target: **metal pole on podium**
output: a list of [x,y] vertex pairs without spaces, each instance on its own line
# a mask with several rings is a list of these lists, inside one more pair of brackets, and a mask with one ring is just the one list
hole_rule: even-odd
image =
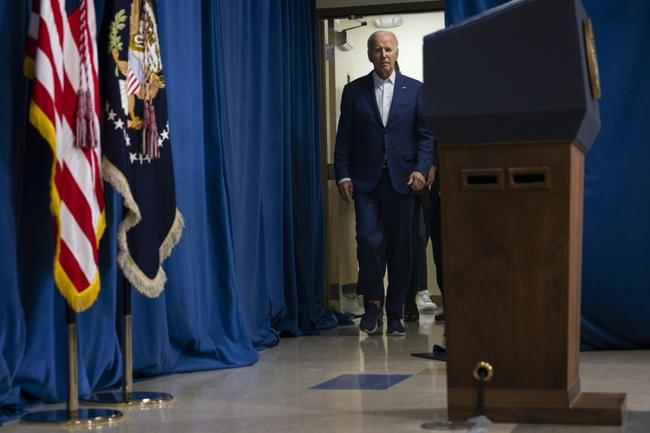
[[21,421],[27,423],[50,424],[55,424],[73,426],[93,426],[111,423],[121,418],[123,415],[120,411],[105,409],[95,409],[79,408],[78,389],[77,341],[76,313],[68,306],[66,306],[66,316],[68,343],[68,400],[66,409],[34,412],[28,414],[22,417]]
[[132,319],[132,295],[131,286],[128,280],[123,275],[122,282],[123,324],[122,347],[124,358],[124,369],[122,383],[122,389],[115,391],[105,391],[94,393],[89,397],[81,400],[86,404],[93,405],[115,405],[144,406],[159,405],[173,401],[173,396],[167,393],[157,392],[133,391],[133,382]]

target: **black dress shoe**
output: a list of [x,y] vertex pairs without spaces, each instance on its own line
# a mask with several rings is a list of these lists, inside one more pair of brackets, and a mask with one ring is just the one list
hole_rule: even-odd
[[419,312],[414,302],[412,305],[410,304],[405,307],[404,316],[404,320],[405,322],[409,322],[418,321],[419,319]]
[[[365,295],[364,297],[364,312],[369,311],[373,312],[375,310],[376,304],[367,302]],[[383,307],[380,307],[380,311],[377,318],[377,324],[380,328],[383,324]],[[358,316],[363,318],[363,315]],[[382,303],[383,305],[383,301],[382,299]]]
[[415,313],[405,312],[404,317],[404,321],[407,322],[414,322],[419,320],[419,313],[417,312]]
[[446,348],[436,344],[434,344],[432,352],[432,357],[433,359],[446,362],[447,358],[447,353]]
[[378,320],[380,317],[382,312],[376,304],[372,304],[367,307],[365,312],[360,321],[359,329],[369,335],[376,335],[379,331]]
[[444,362],[448,361],[447,360],[447,353],[446,348],[437,344],[434,344],[432,351],[423,353],[412,353],[411,355],[415,357]]
[[387,319],[387,330],[386,334],[389,336],[402,336],[406,335],[405,329],[401,322],[401,319],[392,317]]

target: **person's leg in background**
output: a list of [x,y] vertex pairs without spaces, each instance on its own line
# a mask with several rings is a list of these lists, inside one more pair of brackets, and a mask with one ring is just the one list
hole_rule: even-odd
[[[436,177],[431,189],[429,215],[429,225],[428,227],[432,245],[433,258],[436,269],[436,280],[442,296],[442,303],[441,307],[444,308],[444,287],[442,255],[441,211],[440,206],[440,197],[439,176]],[[445,322],[444,310],[435,315],[435,322]]]
[[[442,306],[444,309],[444,283],[443,274],[442,251],[441,216],[440,198],[439,175],[437,175],[430,191],[430,205],[427,218],[429,233],[432,244],[433,259],[436,269],[436,280],[442,296]],[[433,359],[444,361],[447,359],[446,345],[444,342],[444,333],[443,340],[440,344],[434,344],[432,350]],[[435,314],[434,319],[436,323],[444,323],[445,319],[444,310]]]
[[[412,252],[413,258],[411,279],[405,303],[404,317],[405,321],[417,321],[419,318],[418,306],[416,302],[418,298],[419,292],[424,291],[428,297],[427,280],[426,253],[426,248],[428,241],[427,225],[425,223],[425,213],[426,204],[424,199],[428,191],[423,192],[425,193],[416,195],[413,217],[413,232]],[[432,304],[435,309],[435,304]]]

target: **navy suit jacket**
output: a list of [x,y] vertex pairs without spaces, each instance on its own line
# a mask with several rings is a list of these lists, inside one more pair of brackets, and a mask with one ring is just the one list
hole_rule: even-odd
[[363,193],[372,192],[380,179],[385,156],[388,163],[388,168],[393,188],[399,193],[408,193],[412,190],[407,184],[410,173],[415,170],[419,171],[426,177],[432,163],[434,142],[432,134],[422,115],[422,83],[396,72],[393,96],[386,127],[382,122],[376,100],[372,73],[351,82],[344,87],[341,104],[341,111],[335,145],[335,173],[337,182],[346,177],[351,178],[355,191]]

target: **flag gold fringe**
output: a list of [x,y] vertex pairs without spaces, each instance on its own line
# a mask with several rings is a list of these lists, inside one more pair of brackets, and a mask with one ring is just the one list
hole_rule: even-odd
[[158,297],[164,288],[167,278],[161,263],[170,255],[172,250],[181,238],[185,224],[182,214],[176,209],[174,221],[170,229],[159,249],[159,265],[155,278],[149,278],[139,267],[133,259],[128,248],[127,233],[130,229],[139,223],[142,217],[138,206],[133,197],[129,184],[122,172],[105,157],[102,157],[102,177],[119,192],[123,199],[123,203],[127,213],[118,229],[118,244],[119,248],[118,263],[127,280],[141,293],[146,296],[152,298]]
[[[76,288],[59,262],[60,252],[60,217],[61,199],[55,185],[54,178],[56,171],[57,157],[56,136],[54,127],[49,119],[36,103],[30,102],[29,118],[30,122],[38,131],[48,143],[51,149],[53,157],[50,178],[50,209],[56,220],[57,225],[53,268],[54,280],[61,294],[75,312],[82,312],[89,308],[97,299],[100,289],[100,276],[98,267],[91,284],[80,293]],[[97,248],[105,230],[106,224],[105,210],[103,210],[99,220],[96,234]]]

